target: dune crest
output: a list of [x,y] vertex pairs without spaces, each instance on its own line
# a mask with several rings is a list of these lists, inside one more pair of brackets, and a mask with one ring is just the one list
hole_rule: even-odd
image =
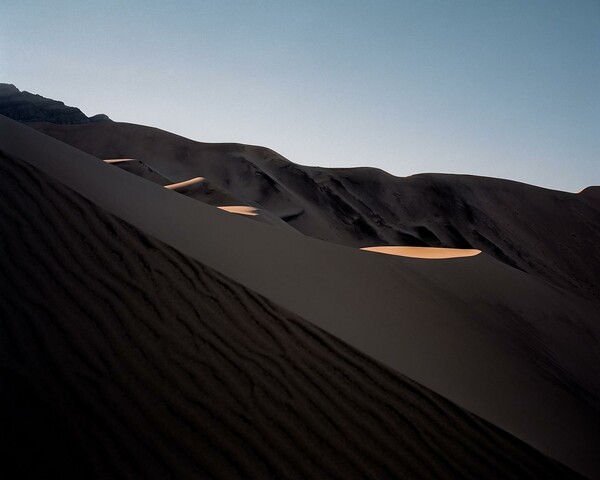
[[204,181],[204,177],[195,177],[188,180],[176,183],[165,185],[163,187],[168,189],[173,190],[191,185],[197,183]]
[[422,247],[400,246],[375,246],[373,247],[364,247],[360,250],[391,255],[424,259],[441,259],[458,258],[475,256],[481,253],[481,250],[475,249],[444,248],[434,247]]
[[[139,159],[171,183],[202,175],[211,180],[189,188],[186,195],[212,205],[261,205],[261,215],[252,218],[278,217],[290,227],[305,235],[354,248],[376,245],[394,245],[467,248],[479,249],[505,264],[598,303],[600,299],[600,257],[579,255],[600,242],[599,187],[591,187],[576,195],[505,180],[467,175],[423,174],[402,178],[371,168],[332,168],[312,167],[295,164],[270,149],[249,145],[201,143],[150,127],[113,122],[101,122],[81,125],[34,124],[30,126],[90,154],[104,158],[130,157]],[[149,178],[148,170],[131,168],[131,172]],[[135,162],[124,162],[117,166],[133,166]]]
[[[188,256],[328,332],[382,363],[404,374],[520,438],[550,456],[591,476],[600,469],[597,453],[600,419],[597,406],[598,388],[597,305],[484,255],[462,262],[420,262],[362,255],[357,248],[345,248],[279,229],[216,213],[214,208],[170,194],[140,178],[124,175],[103,166],[94,158],[0,116],[2,151],[29,163],[132,226],[171,246],[176,251]],[[10,208],[4,216],[16,223],[5,231],[31,232],[21,224],[26,215],[12,215]],[[271,333],[267,343],[277,345],[277,353],[265,358],[286,358],[288,347]],[[254,392],[254,399],[263,397],[270,389],[256,389],[246,380],[243,388],[238,388],[228,398],[236,399],[240,390]],[[282,376],[284,407],[296,395],[286,374]],[[63,225],[72,215],[56,212],[43,225]],[[247,355],[242,347],[240,364],[254,364],[266,354]],[[260,377],[275,375],[278,370],[270,360],[260,368]],[[200,288],[188,285],[197,270],[193,269],[182,278],[183,287],[196,293]],[[156,320],[172,319],[172,307],[178,300],[158,302],[169,309]],[[441,189],[437,198],[447,204],[455,205],[447,190]],[[115,290],[102,275],[99,292]],[[104,364],[93,361],[93,368],[107,379]],[[465,201],[462,211],[475,219],[477,213]],[[335,191],[321,184],[321,189],[336,203]],[[192,397],[196,402],[214,389],[209,387]],[[146,298],[164,289],[153,282]],[[465,475],[459,470],[453,478],[485,478],[480,475]],[[112,321],[109,332],[118,327],[129,333],[129,322],[121,327]],[[142,363],[148,365],[146,346],[134,350],[143,353]],[[269,213],[268,206],[258,200],[254,203],[264,208],[258,218]],[[247,174],[238,178],[240,186],[255,176]],[[67,285],[87,280],[89,276],[78,276]],[[63,240],[57,238],[57,251],[65,251]],[[18,252],[11,252],[4,261],[23,256]],[[328,402],[345,394],[338,392],[327,396]],[[209,321],[209,335],[220,339],[225,336],[215,334]],[[185,373],[176,376],[193,387]],[[203,168],[202,172],[213,180],[213,171]],[[209,354],[213,356],[224,351],[221,345]],[[45,295],[62,303],[62,295]],[[63,278],[63,268],[50,278]],[[420,478],[445,478],[425,473]],[[24,282],[8,281],[4,284],[19,286]],[[558,478],[541,474],[529,478]],[[35,205],[27,210],[46,212]],[[11,247],[22,242],[2,241]],[[508,475],[504,478],[522,478],[527,475]],[[515,232],[504,229],[497,230],[504,235]],[[51,261],[55,268],[67,262]],[[80,315],[80,305],[73,306],[76,315]],[[172,256],[160,265],[172,264]],[[244,202],[219,203],[239,206]],[[245,326],[236,322],[233,331]],[[181,335],[191,337],[187,327]],[[269,450],[280,442],[269,442]],[[394,446],[392,453],[405,451]],[[218,165],[231,166],[229,162],[221,161]],[[100,262],[112,269],[112,262]],[[236,413],[248,410],[237,406]],[[157,358],[165,358],[163,348]],[[145,277],[152,267],[143,269]],[[35,239],[44,238],[33,231]],[[361,245],[385,243],[372,241]],[[185,326],[198,324],[194,319]],[[170,299],[186,298],[179,294]],[[185,435],[173,435],[178,440]]]
[[258,216],[258,209],[254,207],[248,206],[218,206],[219,209],[230,213],[234,213],[242,215],[251,216]]
[[[578,475],[527,445],[408,378],[381,365],[307,321],[124,222],[29,165],[0,154],[0,224],[5,255],[0,255],[2,334],[0,338],[0,409],[3,437],[11,440],[2,452],[2,471],[18,471],[20,478],[44,478],[48,471],[61,473],[61,478],[216,478],[341,478],[349,480],[368,478],[446,479],[459,478],[547,478],[580,479]],[[255,223],[217,214],[210,207],[209,212],[222,221],[250,226]],[[38,291],[43,287],[46,297],[42,316]],[[155,187],[156,193],[182,201],[182,195],[170,195]],[[33,334],[39,343],[25,356]],[[19,225],[30,225],[24,236]]]
[[126,162],[134,161],[136,159],[130,158],[116,158],[114,159],[108,159],[102,160],[106,163],[110,164]]

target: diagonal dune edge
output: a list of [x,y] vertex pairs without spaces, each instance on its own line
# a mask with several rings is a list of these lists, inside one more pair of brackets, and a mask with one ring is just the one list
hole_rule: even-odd
[[114,164],[128,162],[136,161],[136,159],[128,158],[117,158],[115,159],[104,159],[103,161],[108,164]]
[[30,123],[32,128],[99,158],[139,158],[139,162],[121,162],[117,166],[155,182],[165,184],[181,181],[200,175],[211,180],[187,189],[184,194],[213,205],[253,205],[262,207],[261,214],[251,219],[295,229],[303,234],[334,243],[358,248],[373,245],[443,246],[458,248],[476,248],[502,262],[558,287],[600,303],[600,256],[587,254],[600,242],[600,217],[598,187],[589,187],[580,195],[548,189],[509,180],[470,175],[428,173],[399,177],[374,168],[327,168],[295,164],[269,148],[232,143],[207,143],[194,141],[153,127],[117,122],[96,122],[82,125],[64,125],[48,123]]
[[[423,262],[396,257],[364,255],[360,252],[239,219],[113,168],[99,160],[5,118],[0,117],[0,146],[3,151],[26,161],[125,221],[317,325],[392,368],[403,373],[578,471],[596,479],[600,466],[596,445],[600,444],[600,421],[597,411],[575,395],[542,374],[520,355],[516,355],[481,326],[482,297],[492,289],[496,292],[495,302],[518,306],[522,317],[553,318],[565,315],[573,322],[584,322],[598,313],[594,306],[581,301],[574,303],[569,296],[532,279],[483,255],[451,262]],[[477,307],[465,313],[465,296]],[[495,316],[493,308],[484,314]],[[207,234],[206,225],[211,225],[211,234]]]
[[[3,468],[16,467],[23,478],[42,478],[57,470],[62,478],[241,478],[467,478],[580,478],[573,472],[511,436],[403,376],[393,372],[316,327],[114,217],[27,164],[0,154],[0,226],[5,256],[0,257],[0,273],[9,301],[0,301],[2,323],[0,372],[2,435],[10,440]],[[33,351],[31,332],[37,338]]]

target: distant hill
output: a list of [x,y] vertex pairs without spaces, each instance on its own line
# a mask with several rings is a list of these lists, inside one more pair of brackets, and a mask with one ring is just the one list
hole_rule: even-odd
[[114,165],[160,184],[176,183],[199,177],[204,180],[177,191],[214,206],[244,206],[258,209],[259,213],[251,218],[267,223],[292,228],[303,234],[329,242],[355,247],[368,247],[389,245],[478,249],[506,264],[584,297],[600,302],[600,259],[594,247],[600,243],[600,211],[598,207],[598,187],[589,187],[579,194],[556,191],[507,180],[473,176],[428,173],[401,178],[373,168],[326,168],[297,165],[268,148],[238,144],[216,144],[197,142],[152,127],[87,118],[79,109],[26,92],[21,92],[12,85],[0,84],[0,114],[8,103],[3,98],[15,98],[24,110],[43,104],[42,112],[64,112],[61,120],[21,120],[36,129],[76,148],[102,159],[135,159]]
[[[600,479],[600,191],[594,185],[575,195],[496,178],[428,173],[399,178],[374,168],[330,168],[296,165],[268,148],[230,143],[200,143],[152,127],[108,121],[67,124],[15,121],[0,114],[0,416],[2,445],[0,471],[17,471],[19,478],[172,478],[232,478],[457,479],[573,479]],[[441,248],[480,250],[479,254],[432,260],[360,251],[360,246],[435,251]]]
[[77,108],[68,106],[62,102],[46,98],[42,96],[25,91],[21,91],[12,84],[0,83],[0,114],[21,122],[46,122],[58,124],[85,124],[89,123],[110,121],[110,118],[104,114],[98,114],[88,118],[82,111]]
[[303,234],[327,241],[352,247],[395,245],[479,249],[506,264],[540,278],[547,282],[599,301],[600,259],[595,246],[600,244],[600,210],[598,206],[598,187],[589,187],[580,194],[555,191],[508,180],[472,176],[428,173],[399,178],[374,168],[325,168],[297,165],[268,148],[239,144],[216,144],[196,142],[155,128],[117,122],[74,126],[32,123],[37,130],[102,159],[131,158],[137,161],[114,164],[155,182],[156,172],[172,183],[202,176],[206,181],[177,191],[210,204],[216,204],[207,188],[230,196],[228,205],[246,205],[259,208],[262,214],[252,218],[259,220],[266,213],[278,218]]

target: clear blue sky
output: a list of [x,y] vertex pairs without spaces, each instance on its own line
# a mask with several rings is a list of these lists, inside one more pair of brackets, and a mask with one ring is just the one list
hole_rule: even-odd
[[0,81],[80,107],[88,115],[103,112],[116,120],[156,126],[203,142],[231,141],[270,146],[297,164],[337,166],[375,166],[401,176],[422,172],[468,173],[508,178],[570,191],[600,182],[600,2],[596,0],[495,0],[297,1],[60,1],[1,0],[0,5]]

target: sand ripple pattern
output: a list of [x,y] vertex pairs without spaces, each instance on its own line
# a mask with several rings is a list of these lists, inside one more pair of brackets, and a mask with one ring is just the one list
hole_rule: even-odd
[[63,478],[284,478],[353,479],[575,478],[574,474],[533,449],[406,378],[378,364],[328,334],[113,217],[65,187],[17,160],[0,157],[0,418],[4,438],[12,443],[0,468],[18,468],[24,478],[52,477],[58,473]]

